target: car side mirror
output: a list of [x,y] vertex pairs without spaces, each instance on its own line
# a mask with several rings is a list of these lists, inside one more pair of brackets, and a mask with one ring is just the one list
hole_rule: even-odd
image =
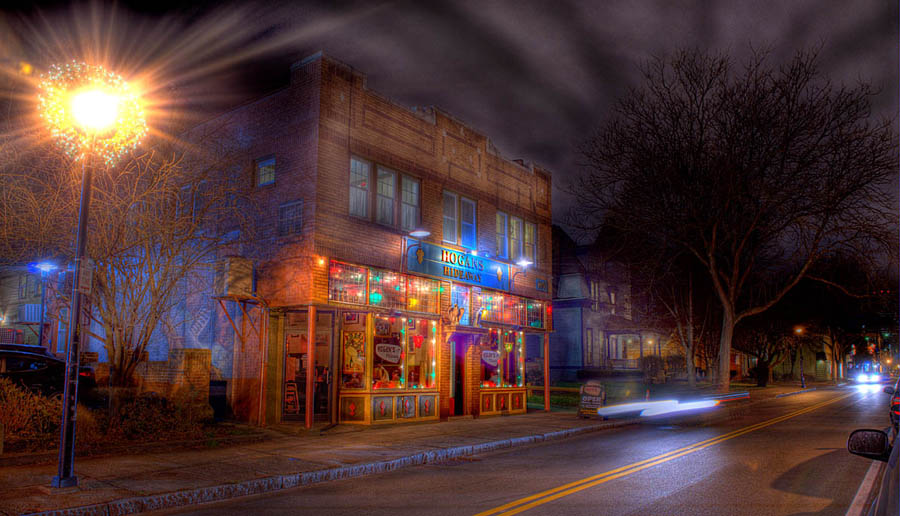
[[894,388],[890,386],[886,386],[885,388],[884,386],[883,392],[887,394],[893,394],[894,392]]
[[859,429],[852,432],[848,440],[847,448],[850,453],[862,456],[871,459],[887,462],[890,454],[891,448],[889,438],[887,434],[881,430]]

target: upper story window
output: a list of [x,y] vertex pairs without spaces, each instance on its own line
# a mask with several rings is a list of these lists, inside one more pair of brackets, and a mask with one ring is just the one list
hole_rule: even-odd
[[354,157],[351,158],[350,177],[350,196],[349,211],[351,215],[361,217],[368,218],[369,214],[369,183],[371,171],[371,164]]
[[272,184],[275,182],[275,169],[276,161],[274,157],[268,157],[266,158],[261,158],[256,161],[256,182],[257,186],[262,186]]
[[420,207],[419,203],[420,195],[420,185],[419,181],[409,177],[403,176],[401,181],[402,185],[401,192],[401,228],[405,231],[412,231],[417,227],[420,216]]
[[522,248],[522,243],[523,223],[522,219],[515,217],[510,218],[509,231],[509,257],[514,263],[521,259],[523,253]]
[[476,226],[476,205],[474,201],[464,198],[460,198],[460,245],[470,249],[476,249],[477,245]]
[[[419,180],[402,174],[380,165],[374,165],[360,158],[351,156],[349,195],[349,213],[354,216],[369,219],[388,226],[399,226],[404,230],[409,231],[419,226],[421,186]],[[373,183],[376,188],[370,188]],[[374,204],[374,210],[369,207]]]
[[536,224],[525,222],[524,227],[523,257],[536,264]]
[[278,230],[278,236],[284,236],[301,233],[302,229],[302,210],[303,204],[301,199],[297,201],[279,205]]
[[455,193],[444,191],[443,196],[443,242],[457,244],[470,249],[476,249],[477,243],[476,206],[475,201],[459,196]]
[[497,257],[506,258],[514,262],[526,259],[532,263],[537,263],[537,225],[526,221],[518,217],[511,217],[502,212],[497,212],[496,219],[496,239]]
[[396,187],[396,173],[379,165],[377,168],[378,177],[377,188],[377,205],[376,221],[382,224],[391,225],[394,223],[394,211]]
[[497,257],[502,258],[508,258],[508,230],[507,232],[508,217],[505,213],[497,212],[496,217],[496,249]]

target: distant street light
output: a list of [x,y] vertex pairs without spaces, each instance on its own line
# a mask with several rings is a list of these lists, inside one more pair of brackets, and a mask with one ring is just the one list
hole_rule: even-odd
[[52,66],[40,83],[39,106],[41,115],[57,143],[69,157],[82,163],[82,180],[69,327],[67,338],[66,368],[59,454],[59,470],[52,482],[53,487],[70,487],[78,485],[73,472],[80,340],[83,333],[80,327],[82,298],[81,277],[86,245],[86,234],[91,193],[92,167],[87,164],[89,159],[98,158],[107,166],[112,166],[124,155],[136,147],[148,131],[139,97],[121,77],[99,66],[75,62]]
[[41,275],[41,301],[38,340],[38,345],[43,347],[43,338],[46,294],[47,278],[50,272],[58,268],[56,265],[48,262],[42,262],[38,263],[30,264],[30,268],[39,271]]

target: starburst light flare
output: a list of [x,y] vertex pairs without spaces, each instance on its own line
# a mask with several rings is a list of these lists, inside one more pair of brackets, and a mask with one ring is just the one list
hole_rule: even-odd
[[40,81],[39,105],[40,113],[56,141],[68,156],[75,160],[81,160],[89,152],[111,166],[125,154],[135,148],[148,131],[143,109],[138,95],[130,89],[128,83],[118,75],[108,71],[101,66],[75,62],[59,65],[53,65]]

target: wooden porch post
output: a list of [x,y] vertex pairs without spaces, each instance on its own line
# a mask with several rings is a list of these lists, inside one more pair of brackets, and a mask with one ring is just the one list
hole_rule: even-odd
[[544,385],[544,412],[550,412],[550,376],[549,343],[550,342],[549,333],[544,333],[543,338]]
[[313,408],[314,404],[315,357],[316,317],[316,307],[311,305],[308,307],[307,340],[307,358],[305,396],[305,428],[310,429],[312,425],[314,416]]

